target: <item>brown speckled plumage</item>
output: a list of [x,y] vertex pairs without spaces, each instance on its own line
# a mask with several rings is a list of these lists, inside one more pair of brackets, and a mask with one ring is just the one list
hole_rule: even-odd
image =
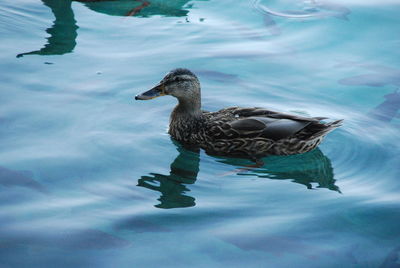
[[187,69],[176,69],[168,73],[159,84],[152,89],[136,97],[136,99],[150,99],[162,95],[171,95],[177,98],[179,102],[171,114],[169,129],[169,134],[179,142],[200,147],[210,154],[249,158],[255,160],[268,155],[287,155],[305,153],[317,147],[321,142],[325,135],[341,125],[342,120],[326,123],[321,123],[322,117],[306,117],[282,113],[256,107],[252,108],[231,107],[214,112],[201,111],[200,84],[196,76]]

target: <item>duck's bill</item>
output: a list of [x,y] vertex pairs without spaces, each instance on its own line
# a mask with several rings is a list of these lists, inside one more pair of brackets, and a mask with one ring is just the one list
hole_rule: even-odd
[[148,100],[156,98],[160,96],[164,96],[165,95],[164,90],[164,88],[162,84],[159,84],[147,91],[135,96],[135,100]]

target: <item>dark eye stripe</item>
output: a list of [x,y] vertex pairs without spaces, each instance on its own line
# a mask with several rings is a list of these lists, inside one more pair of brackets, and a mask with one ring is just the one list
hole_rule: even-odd
[[173,80],[177,82],[188,80],[180,77],[177,77]]
[[184,78],[178,77],[174,77],[176,78],[168,79],[166,82],[166,84],[170,84],[174,82],[180,82],[189,80]]

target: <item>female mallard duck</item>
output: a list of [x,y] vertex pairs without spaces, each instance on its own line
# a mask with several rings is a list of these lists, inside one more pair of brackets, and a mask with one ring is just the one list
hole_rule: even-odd
[[200,83],[196,75],[187,69],[178,68],[171,71],[153,88],[135,97],[136,100],[147,100],[166,95],[175,96],[179,102],[172,112],[170,117],[169,134],[178,141],[184,144],[200,147],[210,154],[249,158],[260,163],[260,158],[269,155],[287,155],[305,153],[317,147],[321,142],[325,135],[341,125],[342,119],[329,123],[321,123],[322,117],[306,117],[281,113],[257,107],[253,108],[230,107],[216,112],[201,111],[201,100]]

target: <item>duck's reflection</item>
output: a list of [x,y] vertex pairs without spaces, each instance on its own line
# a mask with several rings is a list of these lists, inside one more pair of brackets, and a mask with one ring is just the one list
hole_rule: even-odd
[[[187,16],[189,11],[183,8],[191,0],[169,0],[171,1],[158,0],[74,0],[77,2],[82,2],[85,6],[94,11],[108,15],[119,16],[127,16],[148,17],[156,15],[160,15],[168,17],[178,17]],[[47,43],[41,49],[18,54],[17,57],[22,57],[25,55],[60,55],[72,52],[76,45],[77,31],[78,28],[71,5],[73,0],[41,0],[45,5],[50,8],[55,18],[52,26],[45,31],[50,35],[47,39]]]
[[[266,165],[258,169],[253,169],[245,173],[241,173],[240,175],[247,176],[256,176],[260,178],[276,179],[281,180],[291,180],[292,182],[304,185],[309,189],[320,188],[324,188],[341,193],[339,187],[335,183],[334,174],[331,162],[329,158],[323,154],[321,150],[318,148],[302,155],[280,156],[274,156],[268,157],[265,161]],[[220,162],[229,163],[233,159],[228,159]]]
[[[248,176],[256,176],[260,178],[287,180],[304,185],[309,189],[320,188],[325,188],[334,191],[340,192],[339,188],[335,183],[333,169],[330,160],[318,148],[305,154],[299,155],[279,157],[269,157],[265,159],[266,164],[261,168],[254,169],[247,172],[238,173],[238,174]],[[188,150],[174,142],[177,147],[179,154],[170,166],[170,171],[169,175],[150,173],[150,176],[142,176],[138,181],[138,186],[147,188],[161,193],[159,200],[161,202],[154,206],[160,208],[169,208],[190,207],[195,206],[195,198],[189,195],[190,190],[187,186],[195,183],[199,170],[199,164],[200,160],[198,151],[192,149]],[[217,161],[232,165],[236,167],[244,165],[244,161],[239,159],[225,158],[221,161],[219,157]]]
[[157,191],[161,193],[159,200],[161,204],[155,205],[155,207],[162,208],[167,208],[190,207],[195,206],[195,198],[185,194],[190,191],[185,185],[195,183],[199,169],[199,163],[200,161],[199,154],[196,150],[192,151],[184,149],[182,146],[176,144],[179,154],[171,164],[170,169],[170,175],[165,175],[154,173],[150,173],[151,176],[143,176],[138,181],[138,186],[145,187],[149,189]]

